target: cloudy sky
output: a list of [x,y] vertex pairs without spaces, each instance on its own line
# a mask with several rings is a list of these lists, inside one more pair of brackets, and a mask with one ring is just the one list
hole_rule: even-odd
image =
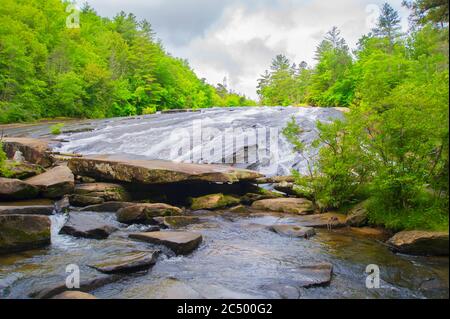
[[[205,78],[212,84],[220,83],[227,76],[229,88],[256,99],[257,78],[269,67],[272,58],[277,54],[282,53],[286,55],[294,62],[305,61],[314,65],[313,57],[315,48],[327,31],[335,25],[341,29],[343,35],[350,47],[354,47],[362,34],[368,33],[377,17],[377,13],[384,0],[334,0],[330,1],[320,0],[87,0],[100,15],[111,17],[122,10],[136,14],[140,19],[144,18],[150,21],[159,38],[163,41],[165,47],[172,55],[188,59],[191,65],[198,75]],[[403,19],[403,27],[407,29],[407,11],[401,7],[401,0],[389,0],[390,4],[399,11]]]

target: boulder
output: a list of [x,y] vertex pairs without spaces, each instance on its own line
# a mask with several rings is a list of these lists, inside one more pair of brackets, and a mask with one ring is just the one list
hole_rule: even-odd
[[42,166],[25,162],[20,162],[9,160],[7,160],[5,164],[6,167],[8,171],[8,177],[14,179],[21,179],[21,180],[25,179],[41,174],[45,172],[45,170]]
[[55,205],[36,205],[32,206],[0,206],[0,215],[43,215],[48,216],[52,215],[55,209]]
[[346,224],[353,227],[362,227],[367,225],[368,223],[368,213],[366,207],[366,202],[362,202],[357,205],[350,210],[348,215],[347,216],[346,220]]
[[306,227],[321,228],[326,228],[330,229],[341,228],[346,226],[346,215],[342,214],[334,213],[330,212],[328,213],[320,214],[316,214],[305,216],[301,216],[298,220],[299,224]]
[[74,190],[75,183],[74,182],[74,176],[68,167],[64,166],[57,166],[40,175],[27,179],[26,182],[36,187],[38,187],[43,197],[50,198],[60,198],[67,194],[71,194]]
[[243,214],[249,213],[250,212],[248,207],[243,205],[237,205],[239,206],[235,206],[229,209],[228,211],[232,213]]
[[202,182],[225,183],[232,183],[242,181],[253,181],[257,178],[262,177],[262,175],[254,171],[243,169],[239,169],[228,166],[220,165],[206,165],[200,164],[178,163],[168,161],[154,160],[126,160],[98,156],[94,157],[74,158],[69,160],[69,166],[75,174],[79,175],[92,177],[96,179],[125,182],[148,184],[161,184],[185,182]]
[[51,223],[49,218],[45,216],[29,215],[0,215],[0,254],[17,252],[42,247],[49,245],[51,242]]
[[17,179],[13,179],[5,178],[0,177],[0,200],[9,200],[7,201],[26,199],[31,199],[37,197],[39,190],[36,186],[30,184]]
[[449,232],[444,232],[422,231],[414,230],[412,231],[403,231],[396,234],[388,240],[387,244],[395,251],[402,253],[414,255],[424,255],[449,256]]
[[119,184],[107,183],[88,183],[86,184],[82,184],[76,185],[74,193],[77,195],[81,195],[85,196],[101,198],[105,201],[115,201],[124,202],[128,201],[131,197],[127,190],[123,186]]
[[257,201],[252,204],[252,208],[258,210],[286,213],[305,215],[313,213],[314,210],[312,202],[308,200],[300,198],[278,198],[276,199],[269,199]]
[[107,224],[103,221],[93,215],[88,214],[84,213],[71,213],[66,223],[60,231],[60,234],[65,234],[70,235],[76,237],[88,238],[93,239],[104,239],[108,238],[111,233],[117,231],[117,228]]
[[97,299],[96,297],[88,293],[86,293],[78,291],[67,291],[57,295],[50,299],[69,299],[80,300],[92,300]]
[[164,226],[171,228],[180,228],[185,227],[192,224],[199,223],[200,219],[196,217],[192,216],[166,216],[168,217],[163,217],[163,221],[162,222]]
[[101,204],[105,202],[104,198],[98,197],[93,197],[85,195],[80,195],[74,194],[69,197],[70,204],[73,206],[78,207],[83,207]]
[[154,204],[137,204],[120,209],[116,214],[117,219],[120,223],[129,224],[155,224],[153,218],[158,217],[167,216],[180,215],[184,212],[180,208],[161,203],[156,203]]
[[222,194],[212,194],[210,195],[206,195],[201,197],[193,198],[191,200],[191,209],[194,210],[210,209],[211,210],[223,208],[228,207],[239,204],[240,200],[236,197]]
[[202,235],[197,233],[185,232],[151,232],[149,233],[140,233],[130,234],[129,237],[130,238],[151,243],[157,245],[162,245],[166,246],[172,250],[175,254],[180,255],[187,255],[193,251],[201,244],[202,240]]
[[269,227],[270,230],[279,234],[283,236],[291,237],[302,238],[308,239],[316,234],[314,228],[300,226],[294,225],[274,225]]
[[80,209],[80,211],[101,212],[116,212],[121,209],[127,207],[131,206],[136,205],[136,203],[126,202],[103,202],[105,203],[95,205],[87,206]]
[[257,193],[247,193],[243,196],[242,196],[240,200],[242,204],[247,205],[251,205],[253,202],[261,200],[269,199],[284,198],[283,194],[270,191],[263,191],[265,192]]
[[151,251],[132,251],[124,253],[119,253],[119,256],[112,258],[104,260],[100,262],[88,265],[88,266],[97,270],[103,273],[109,274],[114,273],[130,273],[150,268],[152,266],[156,263],[160,251],[156,250]]
[[9,158],[13,158],[16,152],[20,151],[26,161],[35,164],[37,164],[46,168],[52,166],[53,162],[50,152],[50,148],[47,142],[42,140],[30,138],[13,138],[7,137],[2,140],[4,150]]

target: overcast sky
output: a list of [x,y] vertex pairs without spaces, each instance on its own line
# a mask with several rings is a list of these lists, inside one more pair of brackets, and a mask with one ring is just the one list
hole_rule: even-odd
[[[377,9],[386,1],[361,0],[206,0],[87,0],[100,15],[112,17],[121,10],[134,13],[140,19],[144,18],[150,21],[159,38],[163,41],[165,47],[172,55],[188,59],[195,72],[212,84],[220,82],[227,76],[229,88],[253,98],[257,98],[256,91],[257,79],[270,65],[272,57],[280,53],[286,54],[293,62],[299,63],[303,60],[314,65],[313,57],[315,48],[327,31],[334,25],[340,28],[344,37],[352,49],[356,45],[358,38],[369,31],[376,19]],[[407,18],[408,13],[401,5],[402,0],[390,0],[390,4],[399,11],[403,19],[402,25],[406,31],[408,25]]]

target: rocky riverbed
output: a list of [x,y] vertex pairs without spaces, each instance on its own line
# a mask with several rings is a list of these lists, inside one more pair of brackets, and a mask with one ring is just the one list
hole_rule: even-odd
[[[3,141],[5,150],[14,164],[14,176],[0,179],[0,298],[194,298],[448,298],[448,233],[415,231],[393,234],[383,229],[368,226],[363,202],[350,210],[347,215],[330,212],[320,214],[309,200],[301,197],[289,177],[281,176],[285,169],[293,167],[301,170],[303,163],[285,153],[285,160],[231,165],[224,163],[214,164],[215,157],[204,157],[201,163],[175,162],[163,150],[145,155],[134,147],[135,143],[149,144],[143,135],[159,131],[162,144],[168,123],[180,122],[181,116],[176,113],[137,118],[90,121],[89,125],[95,132],[81,129],[88,123],[71,123],[64,135],[52,139],[41,125],[9,128]],[[310,141],[314,132],[314,120],[339,116],[327,110],[280,109],[258,110],[238,109],[195,112],[182,115],[194,119],[206,119],[221,127],[228,121],[235,126],[255,117],[250,123],[259,126],[269,125],[268,116],[280,127],[292,116],[298,116],[311,130],[304,133],[304,139]],[[367,265],[378,265],[382,284],[376,289],[366,288]],[[80,270],[81,292],[67,292],[66,279],[74,265]],[[124,131],[126,126],[133,126],[133,133]],[[286,145],[281,142],[281,152],[287,152]],[[244,154],[252,147],[244,146]]]

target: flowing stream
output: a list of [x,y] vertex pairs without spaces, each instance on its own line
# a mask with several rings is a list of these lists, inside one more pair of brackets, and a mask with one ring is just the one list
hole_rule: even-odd
[[[274,214],[248,214],[240,216],[223,211],[202,216],[199,222],[181,229],[201,233],[204,239],[200,247],[189,256],[177,257],[166,249],[127,239],[128,233],[145,230],[146,226],[128,226],[117,223],[114,213],[89,213],[121,229],[106,240],[78,239],[58,233],[65,221],[65,215],[52,215],[52,245],[48,248],[0,257],[0,298],[29,298],[30,293],[56,285],[65,284],[67,265],[75,264],[80,267],[81,280],[88,280],[100,274],[86,265],[134,250],[162,249],[162,253],[154,267],[148,271],[120,277],[115,281],[90,292],[101,298],[364,298],[449,298],[448,258],[406,256],[393,253],[379,241],[348,230],[318,230],[316,236],[308,240],[287,238],[267,230],[267,226],[275,224],[290,224],[298,222],[298,216],[281,216]],[[64,141],[53,144],[56,151],[89,154],[119,154],[133,158],[166,159],[190,162],[213,163],[234,163],[233,165],[255,169],[267,175],[286,175],[291,169],[306,170],[305,158],[293,153],[290,144],[279,134],[293,115],[303,130],[301,138],[308,145],[316,138],[315,122],[319,120],[327,122],[342,115],[336,109],[304,108],[235,108],[204,110],[198,112],[163,114],[126,118],[82,121],[66,124],[63,130],[72,131],[56,137]],[[299,266],[327,262],[333,264],[333,276],[329,285],[324,287],[298,288],[295,283],[302,280]],[[13,128],[6,131],[7,135],[48,137],[48,125],[41,125]],[[379,265],[381,284],[380,289],[367,289],[365,268],[371,264]],[[194,142],[198,124],[202,127],[200,136],[206,136],[201,151]],[[253,138],[251,130],[262,133],[266,139]],[[305,157],[314,155],[314,150],[309,148]],[[229,146],[226,141],[231,135],[233,141]],[[270,133],[278,132],[276,138],[270,137]]]

